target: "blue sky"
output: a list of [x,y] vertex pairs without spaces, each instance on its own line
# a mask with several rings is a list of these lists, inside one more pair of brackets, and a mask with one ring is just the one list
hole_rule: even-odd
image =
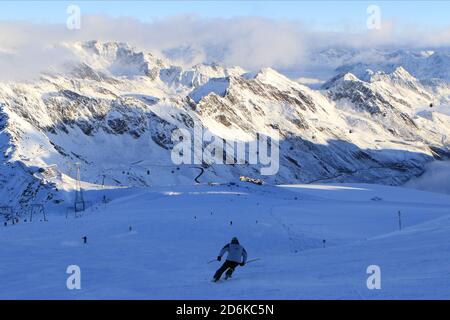
[[297,19],[314,27],[327,30],[351,28],[356,25],[360,26],[364,24],[367,18],[366,9],[370,4],[376,4],[380,6],[383,19],[391,19],[402,24],[426,27],[441,27],[449,25],[450,1],[100,1],[99,1],[0,1],[0,20],[25,20],[37,22],[64,22],[67,16],[66,9],[69,4],[76,4],[80,6],[83,14],[97,14],[115,17],[124,16],[134,17],[143,21],[148,21],[168,16],[184,14],[195,14],[201,17],[210,18],[222,17],[226,18],[240,16],[259,16],[278,19],[278,18]]

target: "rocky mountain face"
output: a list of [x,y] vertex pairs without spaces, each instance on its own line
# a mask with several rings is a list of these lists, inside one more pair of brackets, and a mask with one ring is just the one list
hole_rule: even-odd
[[[262,179],[269,183],[364,182],[400,185],[412,177],[423,173],[425,164],[435,159],[443,159],[449,156],[450,117],[441,111],[449,107],[450,88],[445,79],[423,78],[423,71],[420,80],[409,73],[408,67],[399,66],[391,70],[362,70],[347,65],[337,69],[336,76],[325,83],[320,90],[313,90],[290,79],[270,68],[252,74],[238,67],[228,68],[215,65],[198,65],[186,69],[167,60],[120,43],[92,42],[72,45],[72,49],[80,59],[69,64],[67,73],[43,74],[39,80],[26,83],[0,83],[0,179],[1,201],[3,205],[24,207],[37,202],[70,203],[70,193],[75,187],[76,167],[80,168],[83,188],[192,184],[200,171],[205,170],[199,182],[231,182],[243,175]],[[181,128],[194,133],[195,124],[201,124],[205,130],[224,140],[250,141],[259,133],[280,138],[279,170],[275,176],[260,176],[260,165],[247,163],[224,165],[211,163],[175,165],[170,158],[174,143],[172,133]],[[237,156],[227,153],[224,158]]]

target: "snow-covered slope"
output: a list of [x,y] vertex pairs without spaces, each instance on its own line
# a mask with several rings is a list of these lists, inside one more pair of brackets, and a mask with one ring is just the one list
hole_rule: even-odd
[[[3,205],[26,206],[32,199],[40,203],[51,200],[66,207],[67,192],[74,189],[75,163],[80,163],[82,181],[93,188],[104,186],[144,186],[193,184],[200,170],[193,165],[173,165],[170,155],[174,144],[171,140],[172,132],[179,127],[192,132],[196,121],[222,139],[249,141],[258,133],[280,137],[280,169],[276,175],[263,177],[268,183],[298,183],[320,181],[372,182],[398,185],[423,172],[425,163],[448,156],[449,117],[428,106],[444,104],[448,96],[444,85],[423,84],[402,67],[389,72],[369,72],[360,77],[347,73],[329,80],[322,90],[313,90],[296,82],[269,68],[251,74],[238,67],[228,68],[215,65],[198,65],[188,68],[179,67],[163,57],[143,52],[122,43],[92,42],[68,45],[79,59],[68,63],[68,72],[43,74],[39,81],[25,83],[0,83],[1,133],[2,162],[0,170]],[[260,177],[259,165],[217,165],[204,163],[202,182],[225,182],[237,180],[240,175]],[[39,194],[38,198],[26,196]],[[12,176],[23,177],[12,180]]]
[[[2,228],[0,234],[0,256],[4,258],[0,270],[0,299],[280,299],[450,299],[450,235],[449,196],[396,187],[358,184],[332,185],[292,185],[279,187],[238,184],[212,186],[208,185],[101,190],[86,192],[86,198],[96,203],[104,195],[111,201],[86,212],[82,218],[64,217],[57,208],[47,211],[48,222],[41,222],[42,216],[35,216],[32,223],[22,223]],[[235,235],[249,252],[249,260],[260,258],[244,267],[238,267],[232,279],[216,283],[209,282],[220,263],[206,263],[216,257],[221,247]],[[66,269],[71,264],[81,268],[81,290],[68,290]],[[381,290],[369,290],[366,285],[369,275],[365,272],[370,264],[381,267]],[[398,230],[398,210],[402,217],[402,231]],[[87,244],[83,244],[83,236],[87,236]]]

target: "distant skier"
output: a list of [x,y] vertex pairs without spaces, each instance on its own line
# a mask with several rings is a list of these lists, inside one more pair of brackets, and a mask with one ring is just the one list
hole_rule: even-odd
[[231,277],[235,269],[238,265],[243,266],[246,264],[247,258],[247,253],[243,246],[240,245],[238,240],[236,237],[232,237],[231,243],[225,245],[221,250],[216,260],[221,261],[222,256],[227,252],[228,252],[226,261],[224,263],[215,273],[213,281],[216,282],[219,280],[224,272],[227,271],[226,273],[225,280]]

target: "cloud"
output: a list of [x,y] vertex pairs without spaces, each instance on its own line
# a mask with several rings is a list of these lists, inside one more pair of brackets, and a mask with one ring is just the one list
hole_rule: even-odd
[[57,45],[51,46],[42,46],[31,43],[12,50],[4,50],[0,51],[0,81],[18,80],[22,81],[37,77],[44,72],[61,71],[65,68],[65,62],[71,59],[76,59],[72,52],[66,48]]
[[288,20],[275,20],[257,17],[215,18],[206,19],[191,15],[181,15],[145,22],[126,17],[114,18],[103,16],[86,15],[81,17],[81,30],[68,30],[65,24],[53,24],[22,22],[0,22],[0,79],[25,79],[35,76],[42,70],[61,68],[66,60],[74,59],[70,52],[59,44],[65,42],[97,40],[126,42],[144,50],[169,55],[183,64],[207,63],[216,62],[227,65],[238,65],[251,70],[268,66],[280,69],[306,68],[310,63],[310,54],[315,50],[332,47],[361,49],[391,46],[396,48],[403,47],[428,47],[444,46],[450,42],[450,28],[438,30],[427,30],[406,26],[402,28],[396,25],[394,21],[384,21],[381,29],[358,33],[346,32],[329,32],[314,30],[298,21]]
[[38,76],[41,72],[55,70],[63,67],[65,62],[75,58],[70,50],[61,45],[64,39],[68,39],[65,35],[66,31],[59,25],[34,24],[23,22],[0,22],[0,80],[26,80],[32,77]]
[[[155,21],[151,23],[144,23],[131,19],[113,19],[96,16],[89,16],[84,19],[84,26],[80,33],[83,39],[117,40],[129,43],[148,50],[170,53],[174,56],[191,63],[210,62],[218,62],[228,65],[239,65],[252,69],[268,66],[277,66],[281,67],[291,65],[293,61],[299,61],[305,51],[303,46],[304,42],[298,24],[253,17],[228,19],[202,19],[195,16],[177,16]],[[189,53],[187,59],[179,53]]]
[[408,187],[428,191],[442,193],[450,194],[450,162],[442,162],[437,161],[427,164],[425,173],[421,176],[417,178],[412,179],[404,186]]

